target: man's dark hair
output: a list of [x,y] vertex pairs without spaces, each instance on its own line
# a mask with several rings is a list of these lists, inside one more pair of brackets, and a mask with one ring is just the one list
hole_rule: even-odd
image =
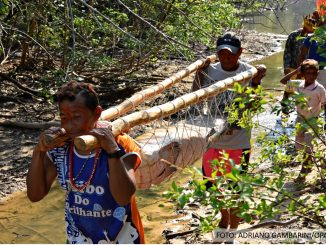
[[85,100],[85,103],[86,107],[93,111],[99,104],[99,100],[97,95],[91,84],[86,83],[82,82],[78,82],[73,80],[63,86],[57,94],[58,101],[59,103],[65,100],[72,101],[74,101],[78,95],[82,96]]

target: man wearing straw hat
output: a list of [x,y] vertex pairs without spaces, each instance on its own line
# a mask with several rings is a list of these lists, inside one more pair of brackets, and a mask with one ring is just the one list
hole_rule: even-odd
[[[232,167],[232,163],[239,165],[245,170],[249,161],[250,151],[250,130],[245,129],[234,123],[220,135],[212,139],[207,148],[208,148],[203,157],[203,175],[211,181],[207,182],[206,187],[210,188],[215,181],[212,178],[212,174],[215,170],[216,176],[224,175],[211,166],[214,160],[223,160],[227,154],[229,159],[225,161],[224,169],[224,173],[231,172]],[[197,71],[192,90],[194,91],[217,82],[224,79],[229,78],[254,67],[240,60],[242,50],[240,38],[231,32],[217,38],[217,55],[220,61],[213,64],[209,64],[201,70]],[[219,114],[224,114],[226,108],[231,106],[235,96],[234,92],[228,90],[212,99],[209,103],[209,112],[213,115]],[[231,209],[221,209],[222,218],[219,223],[219,227],[223,229],[237,229],[240,219],[237,215],[237,208]],[[261,79],[265,76],[266,70],[265,66],[261,65],[256,67],[258,71],[257,75],[250,81],[246,82],[243,86],[249,86],[256,87],[261,83]],[[208,134],[212,135],[213,133]]]

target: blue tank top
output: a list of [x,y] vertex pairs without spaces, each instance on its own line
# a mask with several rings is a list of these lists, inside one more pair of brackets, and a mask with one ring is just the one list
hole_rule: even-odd
[[319,69],[321,70],[322,69],[326,66],[326,41],[325,39],[324,43],[319,43],[310,36],[308,36],[304,41],[304,46],[308,48],[309,48],[308,56],[307,58],[316,60],[319,64],[320,65]]
[[[140,243],[139,233],[132,221],[131,209],[130,204],[121,207],[114,199],[110,191],[109,184],[109,168],[107,162],[108,158],[106,152],[100,151],[98,162],[92,179],[90,183],[84,190],[80,191],[76,190],[71,184],[69,178],[69,144],[62,147],[53,149],[47,153],[57,169],[59,183],[66,192],[65,209],[65,217],[67,238],[69,243]],[[95,153],[88,156],[79,155],[74,148],[73,153],[73,175],[76,185],[80,186],[87,181],[94,167]]]

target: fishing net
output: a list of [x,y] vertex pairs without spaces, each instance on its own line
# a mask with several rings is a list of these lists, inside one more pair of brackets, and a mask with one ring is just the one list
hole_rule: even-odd
[[[216,81],[211,85],[191,93],[191,85],[194,79],[193,71],[197,69],[208,59],[213,59],[209,57],[205,60],[198,61],[173,76],[168,78],[161,82],[135,94],[120,104],[107,110],[102,113],[102,119],[111,119],[114,133],[126,132],[133,137],[140,147],[141,151],[142,163],[136,172],[136,180],[138,189],[147,189],[153,184],[158,184],[170,178],[174,174],[193,163],[201,157],[205,150],[207,145],[206,137],[213,128],[216,135],[220,133],[227,128],[225,108],[231,104],[233,96],[227,89],[232,87],[237,82],[242,83],[249,80],[256,74],[257,70],[253,68],[236,76],[220,81]],[[185,87],[185,94],[180,94],[181,87]],[[204,77],[208,75],[203,73]],[[215,108],[211,111],[209,108]]]

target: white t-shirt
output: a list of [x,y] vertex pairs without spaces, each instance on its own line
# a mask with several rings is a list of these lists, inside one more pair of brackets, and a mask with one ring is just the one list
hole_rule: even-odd
[[326,90],[326,68],[325,66],[323,70],[319,70],[319,74],[318,75],[317,80]]
[[[244,129],[234,129],[232,130],[227,130],[226,132],[219,136],[217,140],[210,144],[209,148],[224,149],[250,149],[250,143],[251,131]],[[205,75],[203,81],[203,86],[208,86],[218,81],[231,77],[248,70],[254,67],[250,65],[239,60],[239,67],[234,71],[226,71],[222,69],[220,62],[212,64],[204,71]],[[210,111],[214,116],[216,110],[223,111],[227,106],[231,106],[233,100],[235,96],[235,93],[229,90],[228,90],[216,96],[216,100],[215,98],[209,101],[209,107]],[[251,84],[251,80],[241,85],[245,86]]]
[[295,92],[302,93],[307,99],[308,100],[306,105],[297,105],[296,108],[298,115],[300,115],[307,119],[311,118],[312,117],[318,117],[320,113],[322,108],[326,103],[326,91],[324,87],[320,83],[316,81],[310,85],[306,87],[304,86],[306,81],[302,80],[290,80],[287,82],[286,89],[284,89],[288,92]]

